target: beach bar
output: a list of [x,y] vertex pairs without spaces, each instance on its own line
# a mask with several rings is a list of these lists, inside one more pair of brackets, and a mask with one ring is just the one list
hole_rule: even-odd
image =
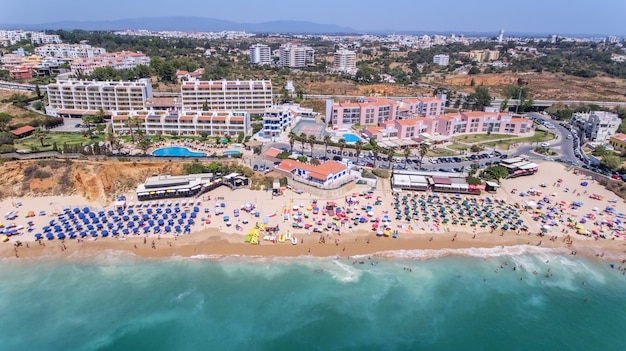
[[223,184],[221,177],[217,179],[213,173],[204,173],[182,176],[177,176],[165,175],[161,176],[155,175],[148,177],[143,184],[139,184],[136,190],[137,195],[137,199],[141,201],[166,198],[187,197],[195,196],[200,193],[214,189]]

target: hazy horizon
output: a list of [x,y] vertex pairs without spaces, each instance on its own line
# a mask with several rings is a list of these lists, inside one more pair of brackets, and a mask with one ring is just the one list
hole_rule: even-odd
[[93,22],[140,18],[182,16],[202,17],[251,24],[280,20],[303,21],[347,27],[359,32],[397,31],[452,32],[497,33],[501,29],[508,33],[596,34],[620,36],[626,34],[626,30],[621,23],[626,12],[626,3],[613,0],[600,0],[593,2],[573,0],[566,5],[534,0],[529,0],[518,5],[504,6],[501,1],[483,0],[469,4],[462,0],[449,0],[445,4],[430,2],[426,3],[391,0],[383,2],[368,0],[347,0],[341,1],[319,0],[315,3],[293,3],[288,6],[278,0],[268,0],[261,2],[238,0],[216,3],[197,0],[183,0],[175,2],[160,0],[155,0],[147,4],[120,0],[111,0],[96,10],[91,7],[86,7],[76,0],[60,0],[53,2],[45,0],[32,0],[28,2],[29,12],[20,0],[7,0],[0,15],[0,25],[33,25],[69,21]]

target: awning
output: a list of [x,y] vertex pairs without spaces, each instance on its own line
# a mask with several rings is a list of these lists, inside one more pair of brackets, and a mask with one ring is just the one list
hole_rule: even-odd
[[150,194],[146,192],[141,192],[143,193],[137,193],[137,196],[147,196]]
[[157,194],[163,194],[166,192],[164,190],[160,190],[155,193]]
[[203,186],[201,185],[196,185],[192,187],[191,186],[191,190],[197,190],[201,188]]

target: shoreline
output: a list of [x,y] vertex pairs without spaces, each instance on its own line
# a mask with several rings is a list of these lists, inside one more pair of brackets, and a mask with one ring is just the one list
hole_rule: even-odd
[[[0,243],[0,258],[61,257],[93,257],[104,251],[125,252],[143,258],[194,257],[226,258],[279,257],[423,257],[474,254],[491,250],[496,255],[533,251],[532,247],[562,250],[563,254],[576,254],[592,258],[605,258],[621,262],[626,259],[626,231],[607,230],[607,221],[618,221],[626,210],[625,201],[612,199],[613,195],[593,180],[548,162],[539,171],[539,175],[504,180],[496,193],[477,196],[404,191],[398,197],[391,194],[388,181],[381,181],[373,192],[365,196],[369,188],[355,186],[333,198],[317,198],[309,194],[298,194],[290,190],[281,196],[274,196],[268,192],[220,187],[200,197],[141,202],[129,207],[128,217],[147,216],[168,221],[194,215],[195,223],[189,225],[190,234],[178,235],[142,231],[149,224],[131,225],[132,220],[117,218],[115,214],[107,217],[103,227],[90,229],[98,238],[50,240],[35,241],[35,233],[61,233],[63,225],[75,233],[87,229],[76,229],[82,223],[75,217],[99,217],[110,211],[113,205],[103,206],[78,196],[63,196],[8,198],[0,201],[0,210],[8,213],[15,212],[14,219],[1,221],[10,229],[23,228],[6,243]],[[259,245],[246,244],[243,239],[261,222],[270,229],[276,228],[271,241],[259,232]],[[113,224],[121,230],[137,229],[136,234],[103,237],[99,234]],[[327,201],[342,209],[341,215],[332,210],[324,216]],[[297,239],[295,245],[288,241],[281,243],[279,237],[288,233]],[[388,227],[385,236],[397,231],[399,237],[383,236],[382,227]],[[133,204],[133,194],[128,192],[125,197]],[[579,226],[587,235],[577,234]],[[613,212],[604,211],[605,207],[613,207]],[[319,205],[321,214],[313,210]]]
[[[256,245],[234,242],[215,236],[199,239],[197,233],[177,237],[165,236],[160,238],[137,236],[120,240],[112,238],[78,242],[74,240],[33,242],[23,243],[21,247],[7,246],[0,247],[0,258],[13,260],[28,259],[90,259],[106,253],[127,254],[139,259],[160,260],[179,258],[218,260],[239,260],[243,262],[256,259],[311,259],[328,258],[357,259],[365,257],[374,257],[380,259],[391,259],[424,260],[449,256],[470,257],[489,257],[512,256],[549,252],[565,256],[578,256],[608,262],[620,263],[626,259],[626,242],[619,246],[614,245],[615,241],[574,242],[570,247],[560,239],[554,241],[532,235],[521,235],[509,234],[502,237],[494,233],[478,233],[475,240],[466,233],[456,233],[414,234],[409,238],[391,238],[377,237],[373,233],[340,243],[318,243],[313,237],[307,237],[304,242],[293,245],[289,243],[266,243]],[[156,248],[151,248],[154,240]]]

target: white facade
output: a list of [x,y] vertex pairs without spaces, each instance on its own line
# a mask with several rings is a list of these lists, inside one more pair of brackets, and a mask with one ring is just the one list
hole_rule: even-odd
[[292,68],[300,68],[304,67],[309,63],[314,63],[314,49],[310,47],[306,46],[300,46],[289,43],[280,46],[279,53],[279,66],[287,67]]
[[36,44],[61,44],[62,42],[59,35],[49,35],[42,32],[33,32],[31,35],[31,43]]
[[609,140],[611,136],[615,135],[621,123],[621,120],[617,114],[604,111],[593,111],[588,113],[575,113],[572,115],[571,124],[577,127],[585,133],[585,137],[591,141],[596,142],[605,142]]
[[271,50],[269,46],[262,44],[255,44],[249,48],[250,64],[259,65],[267,65],[271,64]]
[[357,57],[355,52],[348,50],[342,49],[335,52],[334,55],[333,69],[336,71],[345,72],[349,72],[356,71],[356,67]]
[[436,54],[433,58],[433,63],[434,63],[440,66],[447,66],[449,63],[449,55],[441,54],[437,55]]
[[187,81],[182,83],[181,89],[182,107],[186,110],[200,110],[204,109],[213,110],[242,110],[249,111],[253,113],[262,113],[267,108],[272,106],[272,85],[271,80],[253,80],[235,81],[219,80],[217,81]]
[[250,114],[245,111],[184,111],[164,111],[143,110],[139,111],[114,111],[112,118],[112,126],[114,134],[129,135],[131,132],[127,122],[131,118],[136,118],[139,123],[138,127],[133,127],[133,131],[138,128],[142,130],[148,135],[195,135],[206,134],[209,136],[222,136],[226,135],[237,136],[240,132],[247,136],[250,131]]
[[142,110],[146,109],[146,100],[152,96],[151,82],[147,78],[135,82],[125,81],[87,81],[70,79],[68,80],[59,80],[47,86],[49,104],[46,108],[46,114],[54,116],[74,116],[86,114],[93,114],[102,109],[105,114],[110,114],[114,111],[123,111]]
[[65,59],[86,58],[99,56],[106,53],[106,49],[85,44],[47,44],[34,49],[36,55],[42,57],[53,57]]

